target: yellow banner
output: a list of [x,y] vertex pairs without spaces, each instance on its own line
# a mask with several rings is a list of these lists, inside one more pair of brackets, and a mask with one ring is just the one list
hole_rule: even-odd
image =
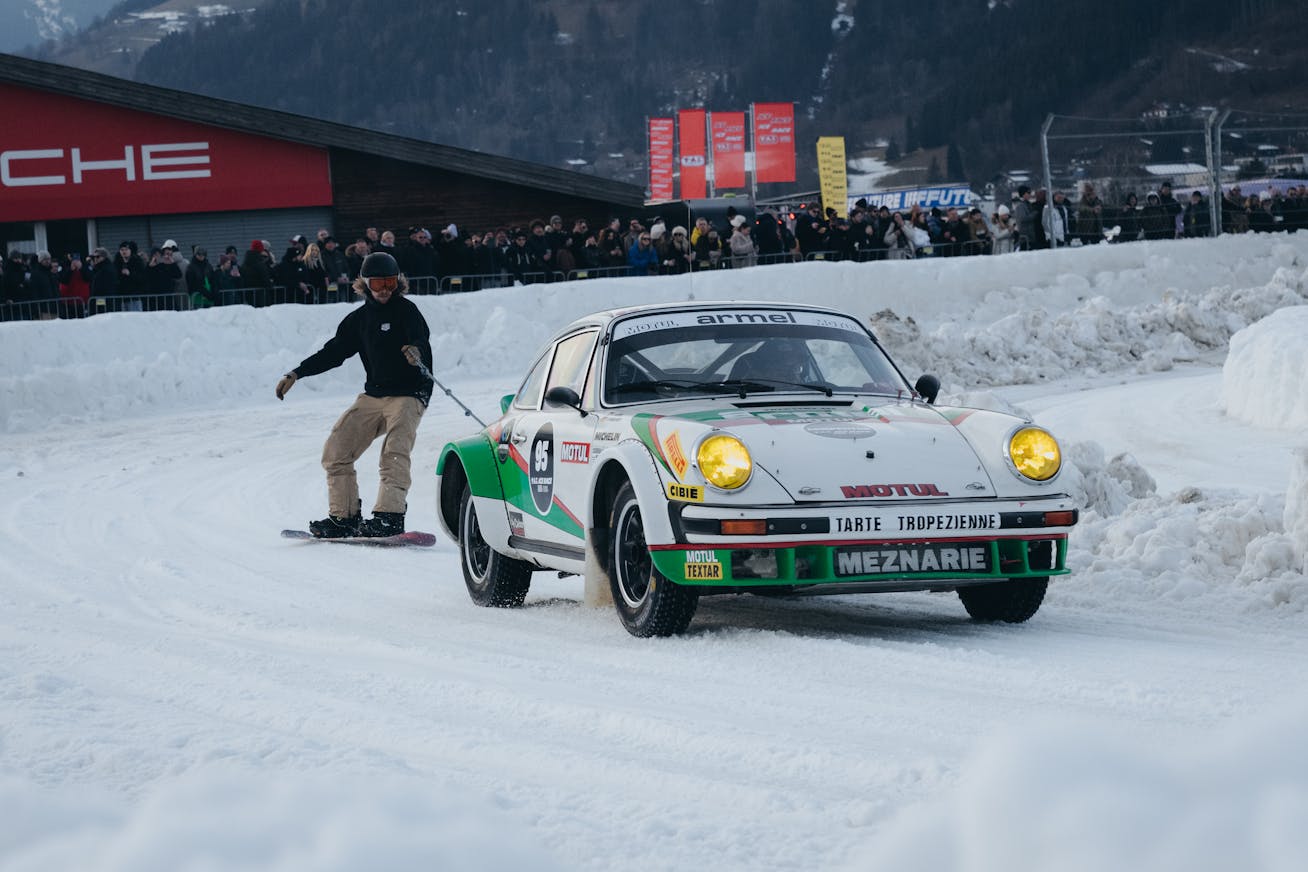
[[845,142],[843,137],[820,137],[817,142],[817,153],[819,174],[824,214],[826,208],[834,208],[840,217],[847,217],[847,182],[845,152]]

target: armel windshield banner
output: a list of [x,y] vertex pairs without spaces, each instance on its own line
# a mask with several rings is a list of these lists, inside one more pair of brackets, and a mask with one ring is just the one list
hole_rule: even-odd
[[843,137],[819,137],[817,144],[817,154],[821,197],[824,208],[835,208],[840,217],[847,217],[847,177],[845,155],[845,142]]
[[707,197],[706,142],[706,111],[702,109],[679,111],[679,129],[681,192],[681,199],[702,199]]
[[746,187],[745,156],[746,144],[745,139],[746,131],[745,112],[712,112],[710,124],[713,154],[714,186],[716,190],[732,188],[742,188]]
[[753,133],[755,156],[755,179],[757,183],[792,182],[796,181],[794,125],[794,103],[753,103]]
[[649,184],[651,200],[671,200],[674,196],[673,187],[674,123],[672,118],[649,118]]

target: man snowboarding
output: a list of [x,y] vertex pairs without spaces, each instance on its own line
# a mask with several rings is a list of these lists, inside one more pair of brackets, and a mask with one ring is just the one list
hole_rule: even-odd
[[[365,390],[335,424],[323,449],[322,464],[327,474],[329,517],[309,523],[310,531],[317,538],[388,537],[405,533],[406,496],[411,483],[410,459],[417,428],[431,396],[432,382],[426,375],[432,364],[429,327],[416,305],[403,296],[409,287],[391,254],[376,251],[365,258],[353,287],[365,303],[345,317],[331,340],[279,380],[275,393],[280,401],[299,378],[316,375],[336,367],[358,353],[366,371]],[[381,480],[372,518],[363,520],[354,464],[376,438],[385,434],[379,465]]]

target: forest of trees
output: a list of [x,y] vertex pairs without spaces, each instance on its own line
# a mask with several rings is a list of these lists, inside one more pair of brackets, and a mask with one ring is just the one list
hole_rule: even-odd
[[[225,16],[193,31],[168,37],[144,54],[136,70],[141,81],[549,164],[580,157],[609,175],[642,182],[644,169],[629,160],[606,172],[602,156],[617,152],[644,157],[645,118],[694,106],[733,111],[756,101],[793,100],[800,107],[796,142],[802,151],[820,135],[845,135],[850,153],[877,138],[893,139],[896,150],[950,146],[947,174],[966,173],[974,183],[1015,162],[1031,163],[1047,112],[1119,115],[1140,111],[1154,99],[1214,103],[1263,104],[1308,81],[1308,42],[1301,0],[1100,0],[1093,6],[1031,0],[920,0],[912,5],[853,0],[846,4],[855,24],[833,29],[835,2],[694,0],[672,3],[621,3],[604,0],[429,0],[419,6],[398,0],[269,0],[246,14]],[[1208,58],[1185,51],[1191,45],[1216,45],[1262,59],[1240,74],[1218,73]]]

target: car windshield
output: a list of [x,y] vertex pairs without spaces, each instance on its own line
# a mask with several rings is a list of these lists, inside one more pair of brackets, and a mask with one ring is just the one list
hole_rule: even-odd
[[734,394],[741,397],[785,391],[795,392],[900,394],[911,390],[872,338],[854,319],[840,315],[802,310],[750,309],[721,309],[649,314],[626,319],[614,325],[603,382],[603,402],[610,405],[702,395]]

